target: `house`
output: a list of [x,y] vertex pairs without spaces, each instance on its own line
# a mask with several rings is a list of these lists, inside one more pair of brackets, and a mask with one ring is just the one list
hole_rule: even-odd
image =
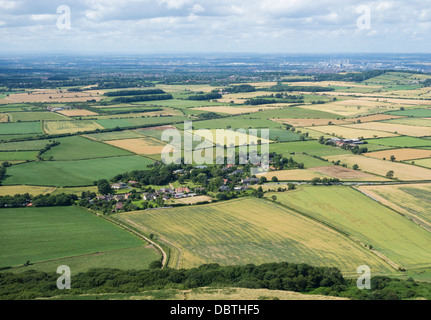
[[157,194],[153,193],[146,193],[148,194],[143,194],[143,199],[147,201],[156,200],[157,198]]
[[226,191],[230,191],[230,188],[227,186],[224,185],[220,187],[219,190],[223,192]]
[[241,186],[235,186],[234,189],[234,191],[241,191],[245,189],[245,187]]
[[175,192],[172,189],[168,188],[162,188],[159,190],[155,192],[158,194],[171,194]]
[[133,193],[128,193],[124,195],[124,199],[126,200],[130,199],[129,198],[132,194]]
[[259,182],[259,179],[257,178],[246,178],[244,179],[243,179],[240,181],[244,184],[250,184]]
[[195,166],[194,168],[201,169],[205,169],[208,167],[205,165],[197,165],[199,166]]
[[175,195],[174,193],[174,198],[177,199],[186,197],[186,195],[182,193],[176,193]]
[[115,211],[122,210],[124,206],[125,205],[121,202],[119,202],[115,204]]
[[139,184],[139,182],[133,180],[129,180],[128,183],[129,184],[132,186]]
[[175,174],[180,174],[184,173],[184,169],[179,169],[172,172]]
[[165,202],[166,201],[170,200],[170,197],[166,195],[163,195],[162,198]]
[[230,175],[242,174],[243,172],[243,170],[239,169],[236,170],[229,174]]
[[112,189],[117,190],[126,188],[128,186],[124,183],[121,182],[117,183],[113,183],[111,186]]
[[120,195],[122,194],[118,195],[114,195],[113,198],[117,201],[123,200],[124,199],[124,195]]
[[174,191],[177,193],[189,193],[190,191],[188,187],[181,187],[179,188],[178,188]]

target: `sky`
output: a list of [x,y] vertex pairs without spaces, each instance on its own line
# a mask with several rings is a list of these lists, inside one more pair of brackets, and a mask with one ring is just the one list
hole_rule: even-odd
[[0,54],[21,53],[81,53],[85,54],[120,53],[130,54],[231,52],[278,53],[431,53],[431,0],[414,1],[402,0],[398,1],[314,0],[125,0],[0,0]]

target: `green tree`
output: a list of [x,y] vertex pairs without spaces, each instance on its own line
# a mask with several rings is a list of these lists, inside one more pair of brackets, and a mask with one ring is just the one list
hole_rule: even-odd
[[387,172],[386,175],[387,178],[392,179],[394,178],[394,172],[395,171],[391,170]]
[[112,189],[109,182],[105,179],[103,179],[98,181],[97,182],[98,192],[101,194],[110,194],[112,193]]

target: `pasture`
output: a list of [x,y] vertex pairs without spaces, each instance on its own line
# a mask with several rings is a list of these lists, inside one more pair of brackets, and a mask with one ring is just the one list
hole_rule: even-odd
[[257,264],[276,261],[301,262],[319,266],[337,266],[348,275],[356,272],[356,267],[366,261],[377,272],[386,272],[390,269],[383,261],[372,255],[369,251],[338,233],[316,222],[278,205],[261,199],[248,198],[195,207],[182,207],[170,209],[162,209],[150,212],[136,212],[116,214],[116,218],[149,233],[157,234],[161,239],[173,244],[181,249],[180,258],[172,265],[186,268],[197,266],[203,263],[218,263],[224,265],[253,263]]
[[427,127],[413,126],[398,124],[382,122],[370,122],[366,123],[356,124],[345,126],[354,129],[364,130],[372,132],[372,131],[381,132],[377,137],[386,137],[381,133],[385,132],[404,135],[418,137],[431,136],[431,127]]
[[[39,122],[30,122],[8,123],[2,123],[0,126],[0,135],[10,135],[29,134],[42,134],[42,131],[41,122],[37,121]],[[0,137],[1,140],[1,136]]]
[[106,251],[140,246],[144,243],[141,240],[103,220],[81,209],[74,207],[50,207],[46,208],[17,208],[0,210],[1,249],[0,254],[0,267],[22,265],[28,260],[32,263]]
[[22,122],[30,121],[51,120],[71,120],[67,117],[53,112],[10,112],[8,113],[9,117],[9,121],[12,122],[17,122],[24,121]]
[[113,147],[109,145],[82,137],[78,136],[73,136],[71,137],[57,138],[52,140],[60,143],[60,145],[53,147],[42,155],[45,160],[53,156],[53,160],[76,160],[111,157],[133,155],[128,151]]
[[[427,248],[431,247],[431,233],[404,217],[349,187],[336,186],[324,187],[303,187],[292,192],[276,193],[278,201],[287,206],[328,224],[348,234],[363,243],[369,245],[395,263],[409,269],[431,266],[431,251]],[[364,264],[369,264],[365,259]],[[271,193],[266,196],[271,197]]]
[[395,111],[390,112],[390,114],[395,115],[411,117],[418,117],[427,118],[431,117],[431,109],[427,108],[413,108],[415,109],[410,109]]
[[118,174],[127,172],[133,170],[145,170],[152,161],[148,159],[138,156],[124,156],[120,157],[114,157],[84,160],[64,161],[43,161],[19,164],[8,168],[6,178],[3,182],[3,185],[25,185],[48,186],[60,187],[71,186],[86,186],[93,185],[93,182],[102,179],[109,179]]
[[403,136],[398,137],[375,139],[366,140],[370,144],[376,144],[389,147],[402,147],[406,148],[411,147],[411,148],[418,147],[431,147],[431,140],[424,139],[413,137]]
[[11,195],[20,194],[24,194],[28,193],[33,196],[41,194],[51,193],[55,192],[56,188],[50,187],[33,186],[21,185],[13,185],[11,186],[0,186],[0,196]]
[[43,129],[45,133],[52,134],[58,134],[73,133],[89,131],[93,131],[97,129],[104,129],[104,127],[92,120],[77,120],[73,121],[47,121],[43,122]]
[[332,125],[334,126],[329,126],[307,127],[303,129],[308,130],[312,130],[320,132],[325,134],[344,138],[349,139],[356,139],[362,137],[365,139],[371,138],[396,136],[398,134],[381,131],[369,129],[363,128],[365,129],[348,126],[340,126]]

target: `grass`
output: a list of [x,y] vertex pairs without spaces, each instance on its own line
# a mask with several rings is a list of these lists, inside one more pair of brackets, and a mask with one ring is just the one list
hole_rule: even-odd
[[51,134],[77,133],[78,132],[93,131],[97,129],[103,129],[104,127],[94,121],[90,120],[76,120],[72,121],[45,121],[43,124],[43,128],[46,133]]
[[335,125],[331,126],[327,126],[307,127],[303,129],[308,130],[308,129],[320,132],[323,134],[335,136],[344,138],[349,139],[356,139],[362,137],[366,139],[375,137],[388,137],[396,135],[395,133],[391,133],[382,131],[355,128],[343,126],[338,126]]
[[182,116],[170,116],[168,117],[152,117],[140,118],[118,119],[106,119],[96,120],[95,122],[99,125],[103,127],[108,129],[112,129],[116,127],[130,127],[137,126],[154,125],[173,124],[171,123],[181,122],[187,119],[186,117]]
[[8,272],[24,272],[30,270],[34,270],[46,272],[52,272],[56,270],[59,265],[67,265],[71,270],[75,274],[88,271],[93,268],[111,268],[125,270],[129,270],[134,269],[139,270],[148,268],[150,263],[160,259],[160,254],[153,248],[141,245],[141,246],[129,248],[112,250],[101,252],[65,258],[37,263],[30,266],[6,270]]
[[150,212],[136,212],[117,214],[116,218],[135,226],[141,226],[148,232],[156,234],[181,248],[180,267],[188,268],[204,263],[218,263],[224,265],[272,262],[276,261],[301,262],[323,266],[337,266],[345,273],[355,273],[357,266],[366,261],[371,264],[376,271],[390,271],[384,262],[374,256],[368,251],[336,232],[322,225],[273,203],[261,199],[249,198],[200,206],[183,207],[171,209],[162,209]]
[[0,186],[0,196],[10,195],[21,194],[29,193],[31,195],[36,195],[50,193],[54,193],[56,189],[56,188],[49,187],[33,186],[19,185],[15,185],[13,186]]
[[[42,133],[41,124],[40,122],[21,122],[19,123],[2,123],[0,126],[0,135],[25,134],[40,134]],[[1,135],[0,139],[2,139]]]
[[9,114],[10,118],[10,122],[25,121],[31,121],[50,120],[69,120],[69,118],[60,114],[52,112],[10,112]]
[[291,152],[300,153],[304,153],[317,156],[332,155],[347,154],[348,151],[338,148],[326,145],[320,144],[316,141],[302,141],[298,142],[280,143],[270,145],[270,152],[275,152],[279,154],[286,155]]
[[84,137],[88,137],[92,139],[103,141],[120,140],[125,139],[140,138],[142,135],[134,131],[116,131],[112,132],[96,133],[87,135]]
[[52,156],[54,160],[76,160],[108,157],[125,156],[133,154],[128,151],[113,147],[109,145],[82,137],[76,136],[60,138],[53,139],[60,143],[60,145],[53,147],[42,155],[45,160]]
[[414,108],[416,109],[411,109],[395,111],[389,112],[389,114],[397,115],[401,116],[416,117],[431,117],[431,109],[425,108]]
[[29,160],[35,160],[36,158],[36,154],[38,154],[34,151],[13,151],[9,152],[0,152],[0,161],[4,161]]
[[3,181],[3,185],[18,185],[23,184],[27,185],[50,186],[60,187],[69,186],[84,186],[93,185],[93,181],[101,179],[109,179],[118,174],[127,172],[133,170],[144,170],[153,161],[139,156],[124,156],[122,157],[115,157],[85,160],[65,161],[42,161],[15,165],[7,169],[7,178]]
[[[431,267],[431,253],[429,249],[431,245],[431,234],[414,223],[404,217],[349,187],[335,186],[331,187],[303,187],[293,192],[283,193],[277,193],[278,201],[292,208],[338,228],[358,239],[365,244],[370,245],[396,263],[408,268]],[[364,259],[363,264],[369,264]]]
[[[391,123],[381,122],[369,122],[367,123],[356,124],[345,126],[352,129],[357,130],[365,130],[365,132],[371,132],[375,131],[378,133],[374,133],[379,137],[385,137],[384,133],[389,133],[405,135],[410,136],[420,137],[425,136],[431,136],[431,127],[426,127],[414,126]],[[371,134],[367,134],[363,136],[370,138]]]
[[0,240],[1,245],[0,258],[0,266],[15,266],[23,264],[28,260],[33,263],[43,261],[92,253],[141,246],[143,242],[135,237],[105,221],[81,209],[74,207],[50,207],[48,208],[24,208],[4,209],[0,211],[0,218],[2,222],[0,226]]
[[28,141],[13,142],[1,143],[0,146],[0,151],[30,151],[34,150],[35,151],[43,149],[49,142],[49,140],[30,140]]

